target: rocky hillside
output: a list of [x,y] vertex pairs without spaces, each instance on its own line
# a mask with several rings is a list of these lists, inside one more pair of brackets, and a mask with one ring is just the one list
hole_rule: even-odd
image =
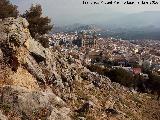
[[80,60],[74,58],[70,55],[60,52],[59,49],[50,49],[42,47],[42,45],[31,37],[28,28],[28,22],[21,17],[16,19],[12,18],[8,18],[0,22],[0,92],[0,119],[3,120],[160,120],[160,102],[156,100],[150,95],[137,93],[129,91],[128,89],[116,83],[112,83],[108,78],[95,73],[91,72],[81,64]]

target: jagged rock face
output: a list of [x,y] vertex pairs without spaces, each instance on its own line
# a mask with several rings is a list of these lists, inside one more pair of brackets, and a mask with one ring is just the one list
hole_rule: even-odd
[[[31,57],[30,53],[26,47],[24,47],[24,43],[29,40],[32,39],[29,33],[29,30],[27,29],[28,23],[24,18],[20,18],[16,19],[12,18],[8,18],[3,21],[0,22],[1,30],[0,28],[1,35],[2,33],[4,37],[0,38],[0,44],[1,50],[3,54],[3,62],[4,60],[5,64],[8,64],[11,69],[9,73],[10,78],[14,78],[15,71],[17,74],[17,70],[20,68],[24,69],[23,68],[23,66],[27,65],[26,66],[31,68],[35,68],[38,66],[35,61],[35,63],[34,62],[35,60],[33,58],[33,61],[27,60],[30,58],[31,60],[32,56]],[[37,72],[37,75],[41,75],[40,74],[39,72],[32,71],[36,74],[33,74],[28,73],[28,76],[20,76],[30,80],[30,76],[35,75],[35,77]],[[33,79],[32,85],[36,87],[34,88],[37,88],[36,82],[38,81],[34,80]],[[18,82],[20,83],[25,82],[25,80],[21,81]],[[30,70],[28,69],[27,69],[28,71]],[[34,63],[29,63],[32,62]],[[14,83],[14,80],[13,81]]]
[[40,59],[38,58],[34,58],[35,56],[39,56],[43,58],[44,61],[45,59],[45,49],[37,42],[31,37],[28,28],[28,22],[23,18],[19,18],[15,19],[11,18],[7,18],[0,24],[2,24],[2,28],[4,28],[3,33],[6,33],[7,30],[7,37],[2,38],[2,42],[1,44],[2,48],[2,52],[5,53],[5,61],[7,61],[11,66],[14,71],[16,71],[20,65],[24,66],[32,75],[40,80],[40,81],[45,82],[45,77],[42,72],[42,71],[37,62],[36,59]]
[[[36,88],[37,88],[36,83],[37,85],[37,81],[41,84],[56,84],[56,86],[58,86],[62,88],[69,83],[75,79],[80,79],[80,76],[77,74],[80,74],[79,68],[82,68],[82,64],[77,66],[76,63],[71,64],[73,65],[68,64],[71,56],[65,56],[57,51],[53,52],[49,49],[44,47],[38,42],[31,37],[28,28],[28,23],[25,19],[20,17],[16,19],[12,18],[7,18],[4,20],[0,22],[0,33],[4,36],[0,38],[0,44],[1,48],[0,53],[0,58],[4,60],[3,61],[4,63],[9,65],[10,71],[9,75],[11,79],[15,77],[13,76],[18,74],[20,69],[26,69],[28,72],[28,79],[32,77],[37,79],[35,80],[38,80],[33,82]],[[23,79],[19,79],[21,84],[22,82],[23,83],[26,88],[25,82],[24,84],[25,80],[23,82],[20,81]],[[16,79],[16,81],[14,79],[12,83],[18,83]],[[27,76],[23,76],[26,77],[27,79]],[[33,85],[32,87],[29,88],[33,88]]]
[[[10,110],[9,113],[19,117],[19,119],[38,119],[37,114],[40,114],[39,119],[41,118],[51,120],[57,119],[64,120],[71,120],[67,115],[70,111],[64,104],[66,104],[58,97],[50,92],[38,92],[42,90],[40,89],[39,84],[46,85],[49,80],[52,80],[53,76],[55,76],[55,80],[61,79],[60,80],[62,83],[61,76],[57,73],[55,57],[49,49],[45,49],[41,44],[33,39],[30,35],[28,28],[28,23],[25,19],[20,17],[16,19],[12,18],[7,18],[0,22],[0,33],[2,37],[0,39],[0,74],[1,72],[0,79],[0,86],[11,85],[6,87],[2,87],[0,104],[9,106]],[[44,116],[39,113],[44,112]],[[8,116],[6,117],[12,118],[12,116]],[[59,108],[55,107],[59,105]],[[13,114],[14,110],[15,114]]]
[[[25,19],[20,17],[16,19],[12,18],[7,18],[4,20],[0,22],[0,32],[2,36],[0,39],[0,52],[1,68],[3,63],[4,69],[0,69],[0,73],[2,73],[0,77],[0,85],[11,85],[27,88],[28,92],[35,91],[39,91],[42,89],[38,86],[40,85],[44,85],[42,86],[51,85],[56,87],[58,92],[59,91],[63,90],[66,86],[71,88],[73,80],[81,80],[81,71],[86,71],[82,68],[85,68],[80,64],[77,65],[76,61],[80,63],[80,61],[76,60],[71,62],[70,59],[73,59],[68,55],[64,55],[56,50],[55,52],[47,48],[45,48],[38,42],[31,37],[28,28],[28,23]],[[47,119],[53,119],[51,118],[58,119],[53,115],[57,114],[58,110],[54,109],[56,110],[51,112],[51,117]],[[56,94],[61,95],[61,91]],[[67,119],[68,119],[67,115],[65,114],[61,116],[66,115]],[[15,109],[19,109],[21,108],[17,108]]]
[[0,62],[4,61],[3,60],[3,53],[1,49],[0,50]]
[[[68,65],[68,62],[66,56],[56,51],[57,52],[52,52],[49,48],[45,48],[38,42],[31,37],[29,31],[27,27],[28,26],[28,22],[23,18],[19,18],[15,19],[11,18],[7,18],[2,22],[0,23],[3,29],[1,29],[1,33],[6,37],[2,37],[0,43],[2,52],[5,56],[4,57],[6,63],[9,64],[12,69],[12,71],[16,72],[17,71],[19,67],[23,67],[38,80],[39,83],[46,84],[49,80],[49,82],[53,82],[58,85],[62,87],[63,87],[62,81],[63,82],[68,82],[73,80],[75,75],[76,71],[72,69],[72,66]],[[74,65],[73,68],[77,68]]]

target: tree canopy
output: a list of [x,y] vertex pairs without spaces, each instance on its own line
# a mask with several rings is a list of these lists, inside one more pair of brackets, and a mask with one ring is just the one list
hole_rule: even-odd
[[42,9],[41,5],[32,5],[30,9],[25,12],[22,16],[28,20],[29,24],[29,29],[32,36],[33,37],[35,37],[38,33],[38,35],[42,35],[47,33],[52,29],[53,25],[49,24],[51,23],[51,19],[50,19],[47,17],[43,17],[42,14]]
[[19,12],[18,13],[17,6],[16,5],[12,5],[9,0],[0,0],[0,19],[3,19],[9,17],[17,17]]

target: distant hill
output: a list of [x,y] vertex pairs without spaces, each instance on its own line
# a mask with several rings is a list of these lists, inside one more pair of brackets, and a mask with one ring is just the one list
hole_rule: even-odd
[[85,16],[80,16],[80,18],[76,20],[76,23],[81,23],[79,24],[74,24],[74,26],[81,25],[88,25],[92,24],[97,25],[103,27],[120,28],[139,28],[143,27],[152,26],[160,28],[160,11],[148,11],[136,13],[130,13],[130,14],[118,12],[107,11],[106,13],[102,13],[88,14],[83,15]]
[[89,25],[81,24],[74,24],[72,25],[59,27],[55,27],[53,31],[53,33],[56,32],[75,32],[75,31],[79,32],[83,30],[93,30],[98,31],[96,32],[102,31],[101,27],[98,26],[93,24]]
[[151,26],[156,28],[160,28],[160,11],[147,11],[145,12],[138,13],[132,14],[130,14],[119,17],[115,19],[110,20],[108,24],[109,25],[120,28],[141,28]]
[[132,39],[154,39],[159,40],[160,38],[160,11],[145,11],[147,12],[143,12],[131,14],[116,13],[112,15],[113,14],[106,14],[108,15],[102,14],[98,14],[85,16],[80,20],[78,21],[82,21],[78,24],[76,24],[65,26],[59,27],[55,27],[53,32],[72,32],[84,30],[89,30],[93,29],[95,30],[103,36],[111,37],[117,37],[117,36],[123,39],[129,40]]
[[143,12],[139,13],[131,14],[119,17],[120,18],[114,19],[107,24],[108,25],[107,28],[108,28],[112,31],[115,31],[111,33],[109,33],[105,31],[103,33],[104,36],[114,36],[112,37],[118,36],[123,39],[128,39],[126,40],[135,39],[149,39],[160,40],[160,11],[146,11],[148,12]]

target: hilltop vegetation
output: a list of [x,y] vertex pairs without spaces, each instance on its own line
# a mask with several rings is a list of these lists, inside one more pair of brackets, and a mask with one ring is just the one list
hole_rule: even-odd
[[9,17],[17,17],[19,12],[18,13],[17,6],[16,5],[12,5],[9,0],[1,0],[0,3],[0,7],[1,5],[0,10],[0,19],[3,19]]
[[26,18],[29,23],[29,26],[28,27],[30,31],[32,37],[34,37],[34,38],[38,35],[42,35],[46,34],[50,31],[51,31],[53,26],[51,24],[50,26],[51,19],[50,19],[47,17],[43,17],[42,14],[42,10],[41,5],[32,5],[30,9],[25,12],[22,16],[22,17]]

